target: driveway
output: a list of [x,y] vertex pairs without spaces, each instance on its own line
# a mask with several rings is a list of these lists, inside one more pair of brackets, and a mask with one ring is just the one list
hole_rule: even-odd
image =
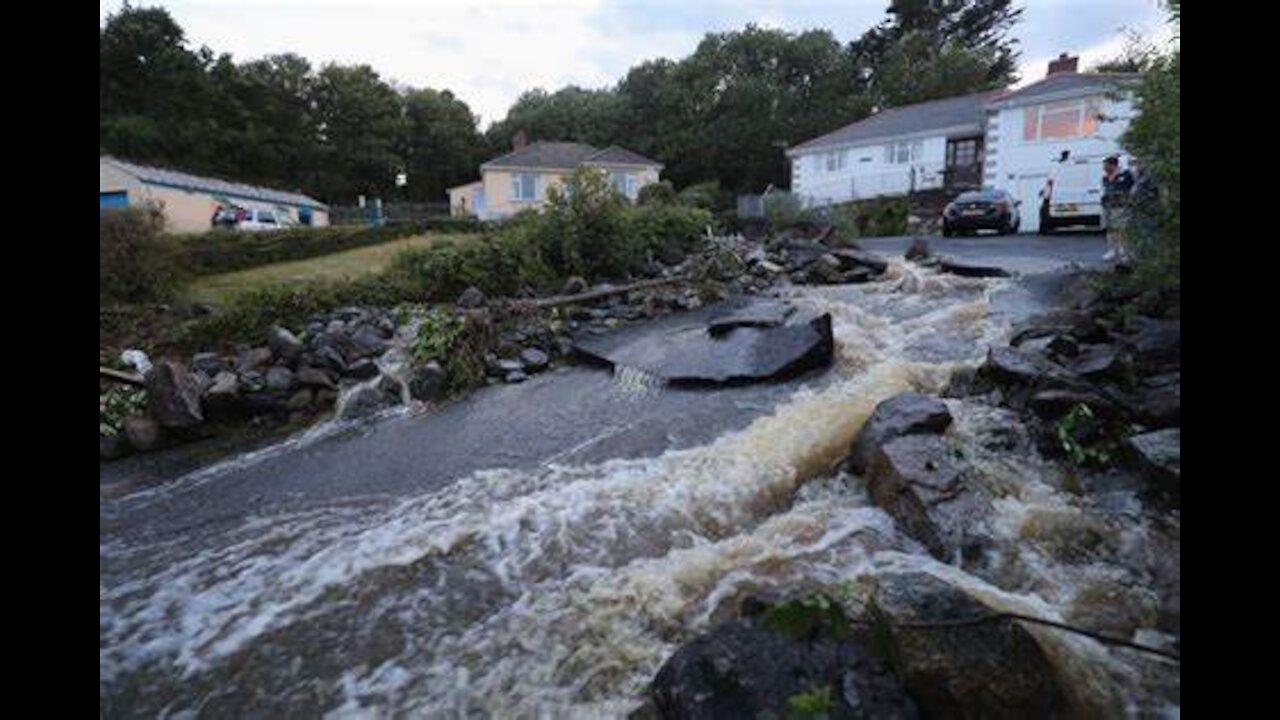
[[[929,244],[933,252],[960,260],[995,265],[1020,274],[1037,274],[1070,268],[1074,265],[1088,269],[1105,267],[1102,257],[1106,249],[1104,235],[1097,233],[1078,232],[1074,233],[1061,233],[1045,236],[1035,234],[999,235],[980,235],[965,237],[922,236]],[[857,242],[867,250],[887,256],[901,256],[914,240],[915,236],[861,238]]]

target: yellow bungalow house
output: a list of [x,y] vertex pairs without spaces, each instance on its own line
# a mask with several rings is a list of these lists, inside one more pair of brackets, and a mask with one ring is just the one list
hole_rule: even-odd
[[662,164],[615,145],[601,150],[586,144],[558,142],[533,142],[480,165],[481,180],[448,189],[452,216],[476,216],[483,220],[503,219],[525,209],[541,207],[546,202],[548,188],[563,182],[566,176],[578,167],[598,167],[609,173],[610,181],[619,192],[634,201],[641,187],[658,181]]

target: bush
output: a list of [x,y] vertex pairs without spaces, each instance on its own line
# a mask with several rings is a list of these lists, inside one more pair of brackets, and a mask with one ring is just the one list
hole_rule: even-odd
[[684,256],[697,250],[702,242],[706,228],[714,224],[712,213],[704,209],[677,205],[651,205],[630,209],[626,214],[627,231],[643,249],[646,255],[668,264],[679,262]]
[[202,233],[177,236],[177,243],[183,256],[184,265],[197,274],[210,274],[228,272],[278,262],[301,260],[355,248],[378,244],[431,231],[478,232],[483,226],[473,218],[442,218],[423,223],[397,224],[377,227],[355,226],[307,227],[293,228],[267,233],[241,232],[223,229]]
[[1168,56],[1157,59],[1145,73],[1138,95],[1138,113],[1121,141],[1138,161],[1139,172],[1147,179],[1138,186],[1147,192],[1137,191],[1131,220],[1128,226],[1130,244],[1138,261],[1136,275],[1146,286],[1180,286],[1180,51],[1175,51]]
[[787,191],[773,191],[764,196],[763,202],[765,215],[771,227],[776,229],[780,229],[792,226],[804,216],[804,209],[799,196]]
[[734,209],[734,198],[732,193],[722,189],[718,180],[712,180],[688,186],[678,193],[677,200],[680,204],[703,209],[718,215],[728,211]]
[[424,248],[406,249],[397,254],[388,273],[401,277],[401,281],[414,288],[420,301],[451,302],[469,286],[476,286],[488,295],[512,295],[524,288],[546,288],[554,281],[553,274],[544,266],[532,241],[527,237],[526,220],[505,228],[502,232],[463,244],[441,241]]
[[666,180],[644,186],[640,189],[637,200],[637,204],[641,206],[647,206],[657,204],[668,204],[676,202],[676,193],[672,184]]
[[130,303],[168,300],[184,278],[175,243],[163,233],[164,217],[157,207],[139,207],[100,212],[100,302],[113,303]]

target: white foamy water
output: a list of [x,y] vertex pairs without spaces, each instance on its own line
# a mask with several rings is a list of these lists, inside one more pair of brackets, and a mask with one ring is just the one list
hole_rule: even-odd
[[[997,529],[1009,558],[981,579],[933,561],[867,500],[859,482],[832,473],[876,403],[903,390],[937,391],[956,363],[974,362],[1008,330],[986,314],[1000,282],[947,278],[895,263],[888,281],[857,288],[794,289],[792,300],[832,314],[838,354],[833,381],[800,390],[746,427],[704,445],[647,458],[582,465],[549,464],[533,471],[488,470],[463,478],[443,489],[393,501],[373,498],[246,520],[215,543],[103,541],[100,592],[100,682],[104,715],[147,714],[386,716],[455,717],[621,717],[637,706],[647,683],[676,646],[728,615],[745,594],[762,590],[829,587],[889,568],[924,569],[957,583],[993,606],[1059,619],[1075,612],[1090,573],[1104,578],[1147,545],[1145,525],[1100,530],[1098,558],[1062,562],[1059,535],[1086,522],[1087,509],[1043,479],[1055,471],[1033,457],[1016,463],[995,452],[978,458],[998,499]],[[1087,706],[1109,714],[1129,703],[1148,670],[1092,641],[1035,630]],[[979,442],[985,419],[956,405],[956,437]],[[639,396],[659,389],[645,374],[622,369],[616,382]]]

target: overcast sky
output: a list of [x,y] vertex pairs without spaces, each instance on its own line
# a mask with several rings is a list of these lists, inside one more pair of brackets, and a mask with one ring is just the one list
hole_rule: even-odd
[[[830,28],[841,42],[851,41],[885,17],[886,0],[465,0],[259,0],[135,0],[134,6],[164,6],[184,29],[193,48],[206,44],[217,53],[230,52],[238,62],[291,50],[318,65],[328,61],[369,64],[385,78],[412,86],[451,90],[481,116],[481,128],[502,117],[521,92],[538,86],[552,91],[570,83],[595,88],[614,84],[632,65],[658,57],[678,59],[691,53],[704,33],[739,29],[749,22],[796,31],[812,28]],[[1042,78],[1048,59],[1064,51],[1081,55],[1081,67],[1116,54],[1124,45],[1123,28],[1130,28],[1158,41],[1170,35],[1157,0],[1023,0],[1024,14],[1012,34],[1020,43],[1023,83]],[[100,0],[100,22],[121,7],[121,0]]]

